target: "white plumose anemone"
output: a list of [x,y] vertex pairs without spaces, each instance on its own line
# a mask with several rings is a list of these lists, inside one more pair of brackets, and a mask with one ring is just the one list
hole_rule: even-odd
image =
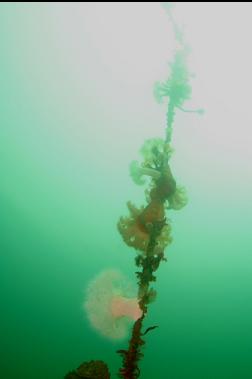
[[91,281],[87,289],[84,307],[91,325],[102,334],[102,335],[111,339],[122,339],[127,337],[129,328],[131,324],[142,316],[142,312],[138,304],[137,298],[132,296],[132,290],[130,285],[120,271],[114,270],[106,270],[101,273]]

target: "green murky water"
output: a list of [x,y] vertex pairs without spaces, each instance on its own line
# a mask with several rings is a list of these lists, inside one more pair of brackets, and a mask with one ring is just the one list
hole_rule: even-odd
[[[74,4],[6,4],[1,4],[0,121],[0,206],[1,214],[0,237],[0,277],[1,299],[0,325],[1,345],[1,379],[60,379],[84,360],[101,359],[109,364],[113,379],[120,365],[120,358],[114,352],[127,346],[127,340],[112,342],[107,340],[90,327],[83,311],[84,291],[90,280],[104,268],[118,268],[134,282],[134,251],[123,244],[116,228],[117,219],[126,212],[126,201],[131,200],[140,206],[144,200],[143,189],[134,185],[129,176],[127,164],[136,157],[143,140],[164,134],[165,107],[156,104],[152,96],[153,82],[162,78],[172,53],[173,40],[167,19],[158,4]],[[175,151],[171,164],[178,182],[187,188],[189,203],[181,212],[171,211],[168,216],[172,223],[173,244],[166,251],[168,261],[160,266],[156,287],[159,297],[150,307],[145,324],[160,326],[146,336],[145,356],[141,365],[141,379],[248,379],[252,377],[251,352],[252,348],[251,303],[252,246],[251,235],[252,216],[251,129],[250,99],[251,77],[251,57],[248,21],[252,11],[251,5],[211,5],[192,3],[185,21],[188,25],[188,39],[193,47],[193,67],[197,73],[193,86],[192,106],[205,106],[206,113],[203,117],[178,113],[174,127],[173,144]],[[219,36],[210,28],[209,14],[214,20]],[[221,17],[225,16],[226,28],[221,28]],[[234,22],[239,26],[232,32]]]

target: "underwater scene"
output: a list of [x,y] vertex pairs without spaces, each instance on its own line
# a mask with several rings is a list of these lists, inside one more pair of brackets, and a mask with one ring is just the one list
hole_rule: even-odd
[[172,3],[141,2],[5,3],[0,4],[0,83],[0,212],[0,286],[1,290],[0,333],[1,338],[0,379],[252,379],[252,137],[251,90],[252,86],[251,3],[184,2]]

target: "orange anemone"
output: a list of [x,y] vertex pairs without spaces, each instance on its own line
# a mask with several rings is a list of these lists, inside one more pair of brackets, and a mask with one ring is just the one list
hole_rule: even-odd
[[118,223],[118,229],[123,238],[125,243],[129,246],[133,247],[137,250],[145,252],[147,249],[150,240],[150,236],[153,224],[158,221],[162,221],[164,218],[164,207],[163,203],[157,200],[153,200],[145,207],[137,208],[130,202],[127,203],[128,208],[130,213],[129,217],[121,217]]

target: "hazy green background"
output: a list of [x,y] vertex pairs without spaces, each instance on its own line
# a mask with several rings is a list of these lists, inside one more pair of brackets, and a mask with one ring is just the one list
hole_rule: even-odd
[[[152,95],[152,82],[165,78],[174,47],[174,38],[166,15],[159,3],[55,4],[2,3],[0,7],[0,206],[1,216],[0,239],[0,280],[1,296],[0,319],[0,378],[5,379],[62,379],[65,373],[84,360],[103,359],[110,365],[114,378],[121,362],[114,350],[126,347],[126,341],[111,343],[90,328],[82,310],[85,286],[102,269],[113,267],[121,269],[134,281],[134,251],[124,246],[115,226],[119,216],[126,212],[125,202],[130,199],[139,205],[143,201],[142,188],[136,188],[128,176],[128,163],[137,157],[137,152],[145,138],[164,135],[165,106],[155,104]],[[145,356],[141,369],[143,379],[248,379],[252,377],[251,353],[252,349],[252,243],[251,238],[252,212],[252,171],[251,94],[252,78],[251,27],[252,5],[243,3],[182,3],[177,6],[177,17],[185,26],[187,39],[192,47],[191,68],[197,75],[193,83],[193,97],[188,106],[206,108],[204,117],[177,113],[173,142],[176,150],[172,162],[177,181],[187,187],[190,202],[182,212],[171,212],[174,242],[167,251],[168,261],[158,271],[158,300],[151,306],[146,326],[159,324],[159,328],[146,336]]]

